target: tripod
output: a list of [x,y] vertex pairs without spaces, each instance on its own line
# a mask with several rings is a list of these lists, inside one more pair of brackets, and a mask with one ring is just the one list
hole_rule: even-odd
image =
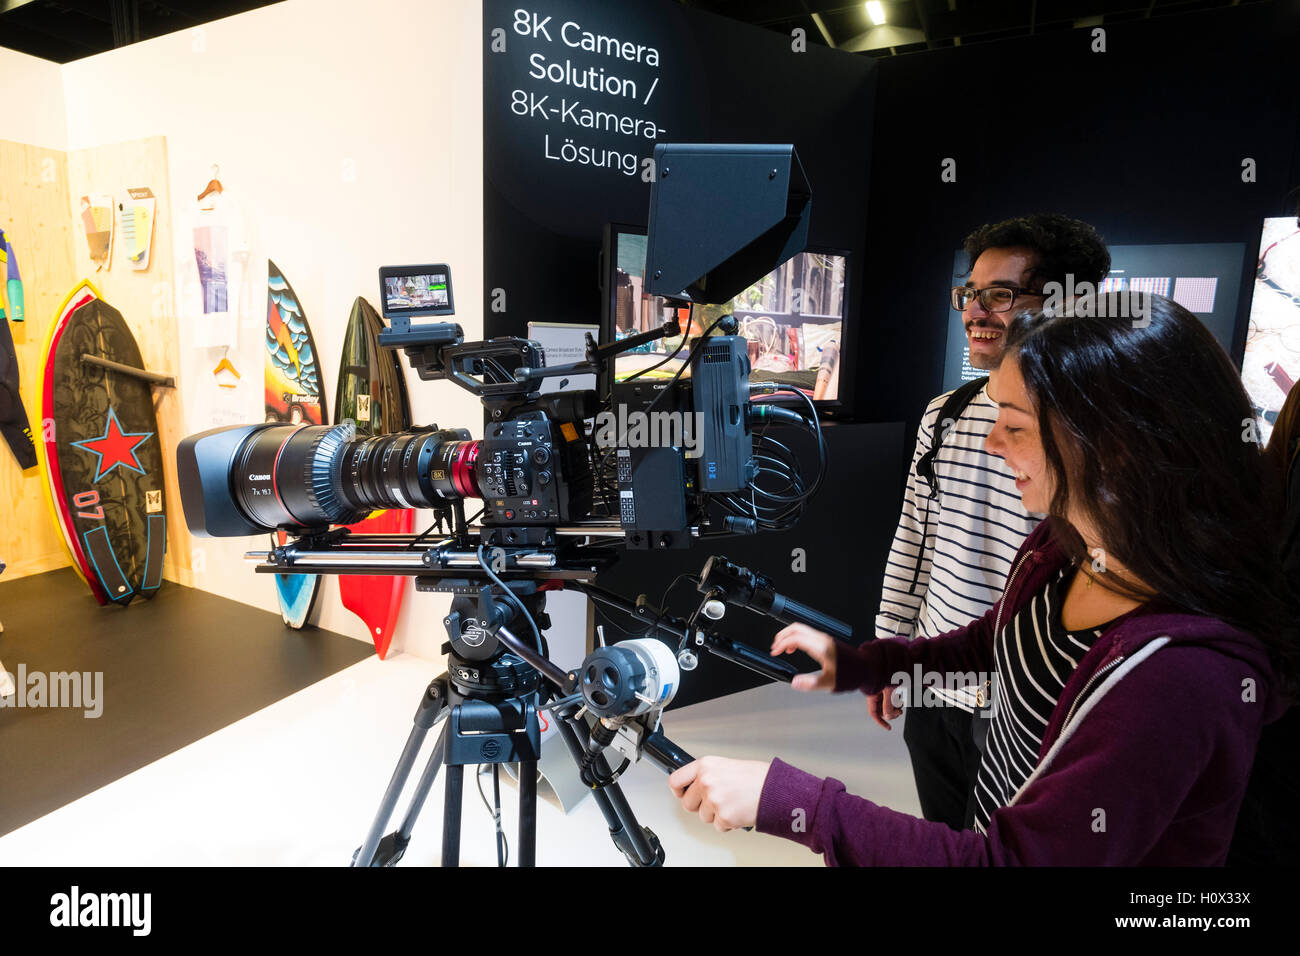
[[[571,690],[576,679],[549,661],[544,646],[531,648],[504,627],[517,616],[514,604],[496,599],[488,586],[481,589],[476,607],[464,593],[465,585],[450,585],[459,592],[444,623],[450,637],[449,672],[434,679],[423,693],[406,743],[367,836],[352,858],[353,866],[393,866],[403,857],[418,817],[441,769],[446,766],[442,866],[458,866],[459,859],[464,767],[513,763],[519,764],[519,810],[518,865],[534,867],[536,848],[536,782],[540,743],[539,708],[549,693],[542,679],[563,690]],[[557,731],[577,765],[590,770],[593,798],[605,818],[612,841],[632,866],[662,866],[665,854],[655,833],[639,825],[603,754],[592,755],[581,742],[588,729],[576,715],[577,706],[554,707]],[[398,830],[383,834],[430,729],[445,720]],[[545,596],[532,581],[510,581],[509,586],[524,613],[547,628],[549,621],[543,610]],[[690,757],[678,751],[674,758],[684,764]]]

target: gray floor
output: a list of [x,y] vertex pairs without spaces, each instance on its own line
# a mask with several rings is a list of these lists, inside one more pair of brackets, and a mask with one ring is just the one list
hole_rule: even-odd
[[[442,664],[403,654],[380,661],[374,655],[0,838],[0,861],[11,866],[341,866],[347,863],[369,827],[409,731],[417,703],[431,677],[443,671]],[[852,792],[901,811],[916,813],[916,799],[900,730],[887,732],[867,723],[866,700],[860,695],[799,694],[784,686],[769,685],[682,708],[664,716],[664,731],[691,754],[765,760],[777,755],[809,772],[842,780]],[[685,811],[670,791],[666,772],[644,759],[629,769],[619,782],[640,824],[651,828],[661,839],[669,866],[791,865],[821,867],[823,858],[790,841],[754,833],[720,833]],[[537,812],[538,864],[624,866],[597,805],[589,796],[565,813],[547,784],[540,785]],[[467,772],[463,800],[461,863],[491,867],[496,863],[493,817]],[[445,777],[432,788],[401,866],[429,866],[440,862]],[[548,780],[577,781],[575,765],[556,737],[542,744]],[[513,847],[518,823],[518,791],[508,773],[502,783],[503,826]],[[399,805],[403,812],[433,744],[429,739]]]
[[368,644],[322,630],[287,631],[278,615],[167,582],[154,600],[124,607],[99,607],[70,568],[10,581],[0,580],[0,660],[15,678],[32,674],[75,673],[101,676],[100,717],[86,717],[86,700],[81,707],[0,707],[0,834],[4,834],[374,654]]

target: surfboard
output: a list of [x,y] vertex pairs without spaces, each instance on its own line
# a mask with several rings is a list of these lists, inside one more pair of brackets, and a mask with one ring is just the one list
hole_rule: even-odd
[[[328,423],[328,413],[322,387],[316,348],[306,317],[296,293],[276,265],[268,259],[268,297],[265,342],[265,420],[303,425]],[[275,581],[283,620],[288,627],[298,629],[306,625],[314,608],[321,583],[319,575],[277,575]],[[280,544],[284,543],[286,535],[282,532],[273,537]]]
[[[378,336],[384,327],[382,318],[362,296],[354,301],[346,330],[336,395],[335,411],[338,422],[349,418],[355,423],[358,437],[370,437],[397,432],[411,427],[409,396],[399,359],[395,351],[379,347]],[[339,576],[341,603],[365,622],[380,659],[386,657],[406,589],[406,578],[402,576]],[[414,510],[390,510],[381,512],[348,527],[359,534],[410,533],[414,523]]]
[[98,290],[89,280],[82,280],[62,301],[45,338],[39,370],[37,395],[42,396],[42,439],[37,443],[38,463],[43,479],[41,486],[48,510],[60,533],[60,538],[69,554],[74,571],[90,587],[101,605],[107,601],[90,582],[89,564],[76,537],[69,534],[63,510],[54,503],[63,498],[62,478],[58,471],[50,468],[49,462],[57,456],[52,419],[44,407],[45,383],[49,377],[54,344],[71,314],[89,301],[100,297]]
[[73,565],[100,604],[127,604],[135,598],[152,598],[161,585],[166,541],[166,515],[163,488],[163,456],[150,386],[135,376],[83,362],[86,354],[143,369],[140,349],[121,315],[85,280],[66,297],[47,337],[40,389],[43,427],[40,445],[45,493]]

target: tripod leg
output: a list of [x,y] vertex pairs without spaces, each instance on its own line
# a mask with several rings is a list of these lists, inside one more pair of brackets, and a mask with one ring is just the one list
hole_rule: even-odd
[[445,723],[432,751],[402,823],[397,833],[397,838],[403,845],[409,841],[416,819],[421,811],[438,773],[442,766],[445,749],[445,739],[448,731]]
[[[372,866],[386,827],[429,730],[446,712],[446,676],[431,681],[422,698],[414,719],[414,724],[369,831],[362,845],[353,856],[352,866]],[[439,745],[430,759],[430,763],[439,758],[442,749]],[[424,775],[430,776],[429,785],[433,782],[427,768]],[[408,821],[413,825],[414,819],[408,813]],[[421,787],[426,783],[422,778]]]
[[518,764],[519,782],[519,807],[518,866],[523,867],[535,867],[536,845],[537,768],[537,761],[525,761]]
[[365,840],[353,859],[353,866],[370,866],[390,817],[412,768],[428,730],[417,725],[412,730]]
[[[650,838],[637,822],[620,788],[617,783],[591,791],[592,795],[605,818],[612,840],[633,866],[659,866],[663,862],[662,850],[656,838],[653,845]],[[576,764],[581,765],[584,749],[569,718],[556,721],[558,730]],[[595,761],[594,766],[598,773],[608,777],[611,771],[603,755]]]
[[[618,835],[612,834],[616,844],[632,862],[632,855],[636,858],[635,865],[646,866],[662,865],[663,859],[662,849],[651,833],[640,826],[619,784],[613,783],[604,788],[601,792],[608,800],[622,827],[623,838],[626,842],[621,842]],[[601,769],[606,773],[610,773],[607,765]],[[604,762],[603,756],[600,762]]]
[[461,765],[447,765],[445,774],[446,790],[443,823],[442,867],[457,867],[459,863],[459,847],[460,839],[464,767]]

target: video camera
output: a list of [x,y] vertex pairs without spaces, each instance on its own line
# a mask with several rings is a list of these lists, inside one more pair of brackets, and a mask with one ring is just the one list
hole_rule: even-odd
[[[750,382],[749,352],[733,317],[720,314],[692,338],[672,322],[602,345],[587,337],[584,361],[551,367],[537,341],[511,337],[466,343],[459,324],[416,320],[453,314],[450,269],[436,265],[382,267],[381,296],[390,327],[379,334],[381,346],[401,350],[421,380],[448,380],[479,397],[485,412],[483,437],[435,425],[359,440],[352,421],[329,426],[264,423],[216,429],[182,439],[176,457],[186,521],[197,536],[241,536],[282,530],[291,539],[247,556],[261,573],[412,574],[418,589],[455,595],[446,618],[448,670],[423,693],[409,739],[354,865],[393,865],[401,858],[436,774],[445,766],[443,863],[457,864],[464,766],[508,763],[519,767],[521,866],[533,863],[540,710],[547,710],[620,850],[633,865],[655,865],[665,858],[656,836],[637,822],[616,782],[625,767],[644,754],[669,771],[693,759],[661,733],[660,714],[704,650],[775,680],[791,680],[794,667],[722,635],[712,626],[730,604],[848,636],[848,626],[778,593],[764,576],[714,557],[695,580],[701,601],[685,619],[640,597],[633,603],[589,581],[623,549],[682,548],[695,538],[789,528],[821,482],[827,456],[811,398],[792,386]],[[811,194],[793,146],[656,146],[644,291],[684,303],[723,304],[806,245]],[[547,657],[545,591],[570,587],[602,607],[638,620],[646,637],[597,648],[573,671],[564,671]],[[365,535],[347,529],[375,509],[434,509],[435,523],[421,535]],[[615,356],[657,340],[681,336],[675,353],[620,381],[613,368]],[[429,729],[445,721],[400,827],[384,833]],[[816,439],[818,470],[809,478],[788,443],[767,433],[776,425],[800,428]],[[543,393],[544,380],[593,373],[601,388]],[[671,378],[648,374],[687,352]],[[481,500],[480,513],[467,520],[466,501]],[[623,754],[623,766],[610,770],[608,752]],[[774,401],[780,391],[788,392],[792,408]]]
[[[414,320],[452,313],[450,271],[446,265],[387,266],[379,270],[383,311],[391,326],[379,336],[381,346],[401,350],[422,381],[448,380],[478,396],[485,410],[484,438],[474,440],[467,429],[432,426],[358,440],[352,423],[302,427],[277,423],[226,427],[186,437],[178,449],[178,474],[187,524],[199,536],[241,536],[280,530],[300,539],[295,554],[345,543],[330,528],[355,523],[375,509],[429,509],[461,539],[470,530],[462,512],[466,499],[481,499],[480,536],[483,543],[508,548],[563,550],[562,538],[583,539],[587,551],[620,543],[632,549],[686,547],[692,537],[788,528],[818,485],[826,462],[816,410],[805,394],[789,386],[751,384],[748,351],[731,315],[719,316],[694,340],[671,380],[646,377],[648,370],[614,382],[615,355],[682,332],[674,322],[601,346],[588,335],[585,361],[550,367],[538,342],[512,337],[465,343],[461,326],[448,322],[418,323]],[[693,303],[722,303],[796,253],[806,244],[810,198],[798,157],[791,146],[660,146],[655,149],[659,180],[652,186],[646,274],[646,291]],[[815,435],[821,461],[811,481],[786,445],[765,434],[773,423],[803,428]],[[603,396],[591,389],[541,393],[545,379],[594,372],[611,385]],[[804,403],[798,411],[761,399],[780,390]],[[296,560],[292,547],[279,562]],[[688,345],[685,335],[671,359]]]

